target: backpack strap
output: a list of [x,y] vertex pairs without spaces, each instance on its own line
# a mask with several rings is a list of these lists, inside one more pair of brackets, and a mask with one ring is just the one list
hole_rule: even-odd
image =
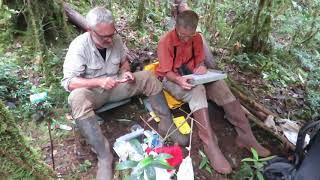
[[177,48],[177,46],[173,46],[174,50],[173,48],[174,52],[173,62],[173,66],[174,66],[176,58]]
[[[187,62],[187,64],[190,60],[195,58],[195,56],[194,43],[192,40],[192,56]],[[177,50],[177,46],[173,46],[173,50],[174,54],[173,59],[173,66],[175,63]]]
[[313,133],[313,134],[310,139],[310,142],[307,148],[311,146],[312,144],[312,142],[311,142],[315,136],[316,136],[320,129],[320,122],[319,120],[317,121],[310,122],[305,125],[299,130],[297,139],[296,143],[295,156],[295,165],[298,166],[299,166],[302,161],[302,160],[304,157],[304,153],[305,149],[304,146],[305,138],[308,132],[310,132],[311,129]]

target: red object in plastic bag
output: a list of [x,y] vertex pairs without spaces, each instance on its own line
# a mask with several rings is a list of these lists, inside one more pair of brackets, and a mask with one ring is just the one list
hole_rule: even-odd
[[167,147],[162,147],[156,148],[152,150],[151,149],[147,149],[146,151],[149,155],[150,151],[153,151],[159,154],[160,153],[164,153],[172,155],[172,158],[167,159],[168,164],[173,167],[177,167],[175,166],[180,165],[183,159],[183,154],[182,150],[180,146],[171,146]]

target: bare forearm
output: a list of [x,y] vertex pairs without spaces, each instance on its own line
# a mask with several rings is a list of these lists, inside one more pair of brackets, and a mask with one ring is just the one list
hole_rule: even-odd
[[192,79],[193,78],[181,76],[176,74],[172,72],[168,72],[166,75],[166,77],[168,80],[173,82],[180,86],[182,88],[186,90],[188,90],[192,89],[193,86],[188,82],[188,81]]
[[166,73],[166,78],[170,81],[174,82],[178,84],[178,80],[177,80],[179,76],[180,75],[178,75],[175,73],[171,71]]
[[68,87],[70,91],[71,91],[78,88],[93,88],[98,87],[100,86],[98,82],[97,78],[88,79],[79,77],[75,77],[77,78],[73,78],[70,83]]

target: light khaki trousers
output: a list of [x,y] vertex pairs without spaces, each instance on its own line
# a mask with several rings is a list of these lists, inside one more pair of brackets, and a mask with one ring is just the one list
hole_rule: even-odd
[[207,98],[212,101],[216,103],[217,105],[222,106],[236,100],[236,99],[225,82],[224,80],[221,80],[210,83],[203,85],[198,85],[194,87],[190,90],[185,90],[175,83],[170,81],[165,78],[164,77],[163,83],[164,89],[170,92],[176,99],[180,100],[189,104],[189,107],[192,112],[196,111],[203,108],[207,108],[208,107]]
[[72,115],[74,119],[84,119],[95,115],[94,111],[102,106],[108,102],[114,102],[122,100],[139,94],[143,94],[147,96],[154,95],[158,94],[162,89],[162,84],[151,72],[147,71],[140,71],[133,74],[135,78],[135,83],[120,83],[115,87],[109,90],[107,90],[100,88],[94,88],[90,89],[86,88],[80,88],[73,90],[70,94],[68,98],[68,102],[70,106],[72,111]]

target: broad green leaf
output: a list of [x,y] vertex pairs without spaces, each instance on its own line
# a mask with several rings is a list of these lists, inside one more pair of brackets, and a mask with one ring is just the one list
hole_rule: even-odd
[[211,174],[212,174],[212,170],[211,170],[210,166],[206,166],[205,169]]
[[207,163],[208,159],[204,157],[204,159],[203,157],[199,166],[199,169],[202,169],[204,166],[205,168],[205,166]]
[[143,149],[140,143],[137,139],[131,139],[129,142],[132,146],[139,154],[143,155],[144,153]]
[[255,162],[257,160],[250,158],[245,158],[240,161],[242,162]]
[[144,171],[146,167],[150,165],[153,160],[151,156],[149,156],[145,158],[140,161],[139,162],[136,167],[133,168],[131,175],[137,178],[142,174],[143,174]]
[[169,165],[166,161],[155,160],[151,163],[153,167],[158,167],[159,168],[171,170],[174,169],[173,167]]
[[143,176],[144,168],[138,167],[139,166],[135,167],[134,167],[131,174],[131,178],[129,179],[135,180],[140,179],[140,176]]
[[145,170],[145,173],[148,178],[148,180],[156,180],[156,172],[154,168],[154,167],[149,166],[149,168],[148,166]]
[[164,161],[164,160],[172,158],[172,155],[164,153],[162,153],[158,155],[155,157],[155,160],[160,160]]
[[267,161],[272,159],[277,156],[270,156],[268,157],[267,157],[259,159],[260,162],[265,161]]
[[200,150],[198,151],[201,157],[206,157],[206,156],[202,150]]
[[115,169],[118,170],[123,170],[135,167],[137,166],[138,162],[136,161],[126,160],[128,161],[119,162],[121,163],[117,164]]
[[258,160],[259,158],[257,151],[253,148],[251,148],[252,153],[255,160]]
[[152,157],[150,156],[147,157],[143,159],[138,163],[137,168],[144,168],[148,166],[154,161]]
[[264,178],[261,172],[259,171],[257,171],[257,174],[258,180],[264,180]]
[[255,162],[254,164],[254,168],[258,169],[258,170],[263,168],[264,164],[263,163]]

